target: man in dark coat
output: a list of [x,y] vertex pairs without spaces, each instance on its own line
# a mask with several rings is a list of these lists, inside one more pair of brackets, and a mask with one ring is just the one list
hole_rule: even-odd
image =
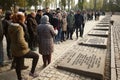
[[37,44],[37,26],[38,26],[36,21],[35,18],[35,12],[31,12],[31,13],[27,19],[27,26],[30,40],[29,41],[29,46],[31,50],[36,50]]
[[12,55],[10,51],[10,40],[8,32],[8,25],[9,27],[12,21],[11,19],[12,13],[11,11],[6,11],[4,20],[2,22],[3,28],[3,32],[5,36],[7,45],[7,55],[10,60],[12,59]]
[[2,7],[0,5],[0,67],[6,66],[8,64],[4,64],[4,59],[3,46],[3,41],[2,43],[3,39],[3,33],[2,20],[1,21],[2,17]]
[[50,14],[50,10],[48,6],[46,9],[46,12],[42,15],[46,15],[50,18],[49,19],[50,24],[52,24],[52,21],[53,17],[51,13]]
[[38,26],[40,24],[41,20],[41,18],[43,14],[42,10],[38,10],[35,18],[37,22]]
[[78,29],[80,32],[80,37],[84,36],[83,35],[84,28],[83,23],[84,25],[84,19],[82,15],[80,13],[80,9],[79,11],[78,9],[77,14],[75,14],[75,20],[76,32],[76,36],[78,39]]

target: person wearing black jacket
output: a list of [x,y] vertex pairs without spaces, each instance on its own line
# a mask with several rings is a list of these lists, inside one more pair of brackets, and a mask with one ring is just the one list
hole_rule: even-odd
[[9,27],[11,23],[11,19],[12,13],[11,11],[6,11],[5,16],[5,17],[2,22],[3,28],[3,34],[5,35],[7,43],[7,53],[8,59],[12,60],[10,59],[12,59],[12,54],[10,52],[10,40],[8,32],[8,25]]
[[31,50],[35,51],[37,46],[37,27],[38,25],[35,19],[35,12],[30,12],[32,13],[28,15],[27,22],[27,27],[29,35],[29,46]]
[[78,39],[78,29],[80,32],[80,37],[83,37],[84,25],[84,19],[80,12],[80,9],[79,11],[78,9],[77,14],[75,14],[75,23],[76,29],[75,27],[76,31],[76,36]]
[[37,12],[35,19],[36,19],[38,26],[40,24],[41,20],[41,18],[43,14],[42,10],[39,9]]
[[48,6],[46,9],[46,12],[42,15],[46,15],[50,18],[49,19],[50,24],[52,24],[52,21],[53,17],[51,13],[50,14],[50,10]]
[[4,58],[3,45],[3,32],[2,19],[2,7],[0,5],[0,67],[6,66],[8,65],[4,63]]

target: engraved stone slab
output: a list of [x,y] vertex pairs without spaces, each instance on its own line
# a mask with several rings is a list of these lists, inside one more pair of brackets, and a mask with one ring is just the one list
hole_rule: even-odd
[[110,24],[98,24],[95,26],[104,27],[110,27]]
[[84,52],[80,51],[82,52],[78,51],[74,52],[75,51],[71,51],[67,53],[67,54],[63,59],[58,65],[57,67],[60,69],[66,70],[72,72],[79,74],[80,74],[96,78],[100,80],[103,80],[104,74],[105,62],[105,58],[106,54],[100,53],[102,54],[94,53],[88,53]]
[[89,46],[102,48],[106,48],[107,46],[107,38],[95,37],[91,37],[93,38],[88,38],[83,41],[84,42],[79,43],[79,45],[84,45]]
[[108,35],[108,31],[103,31],[97,30],[93,30],[89,32],[88,35],[97,36],[107,37]]
[[97,30],[109,30],[109,27],[95,27],[92,29]]
[[110,22],[99,22],[101,23],[97,23],[100,24],[110,24]]

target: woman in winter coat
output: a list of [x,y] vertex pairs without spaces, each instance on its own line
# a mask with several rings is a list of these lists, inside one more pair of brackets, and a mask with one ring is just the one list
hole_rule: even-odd
[[62,18],[62,30],[61,41],[65,41],[67,29],[67,14],[68,13],[64,12]]
[[48,65],[51,61],[51,54],[53,51],[54,45],[53,38],[56,34],[53,27],[49,22],[49,17],[47,15],[43,15],[45,16],[42,16],[41,20],[41,24],[39,25],[37,30],[38,32],[38,39],[39,49],[39,53],[42,54],[43,62],[44,62],[44,66],[46,66],[48,62]]
[[[13,22],[14,23],[10,23],[12,24],[8,27],[8,32],[10,37],[11,43],[10,47],[11,51],[12,54],[15,59],[16,63],[16,71],[18,79],[18,80],[22,80],[21,73],[21,62],[22,60],[20,59],[27,58],[32,58],[33,59],[31,71],[30,71],[29,75],[33,77],[37,77],[36,73],[35,75],[34,72],[39,58],[38,54],[37,54],[34,52],[30,51],[30,50],[26,41],[25,41],[23,28],[22,28],[20,24],[17,23],[20,19],[18,16],[18,14],[14,14],[12,18]],[[25,17],[24,17],[20,20],[22,20],[23,23],[25,21]]]

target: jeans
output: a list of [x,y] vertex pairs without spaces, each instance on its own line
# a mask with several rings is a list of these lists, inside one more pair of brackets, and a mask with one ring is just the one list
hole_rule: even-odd
[[61,41],[61,39],[62,29],[60,29],[59,28],[58,33],[55,37],[55,42],[57,42]]
[[61,40],[63,40],[63,42],[66,38],[66,31],[62,31]]

